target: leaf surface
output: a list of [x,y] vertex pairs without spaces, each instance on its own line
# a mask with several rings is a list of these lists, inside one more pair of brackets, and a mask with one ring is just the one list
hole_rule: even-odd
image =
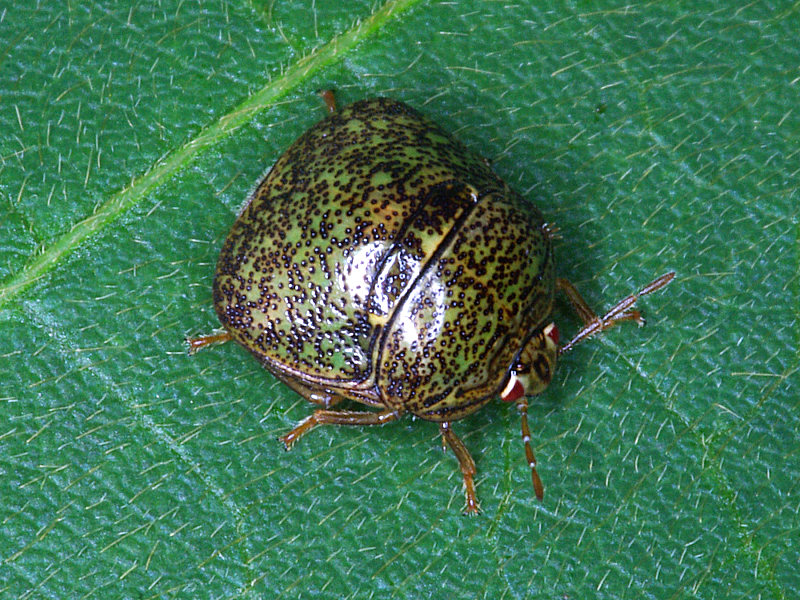
[[[0,311],[0,592],[5,597],[90,598],[139,597],[388,597],[553,598],[792,598],[798,596],[800,459],[798,389],[800,202],[798,198],[798,5],[618,4],[602,11],[567,2],[543,7],[493,2],[268,2],[199,4],[165,1],[154,5],[17,3],[0,11]],[[491,161],[496,171],[559,226],[558,269],[599,312],[669,269],[679,274],[666,290],[641,301],[648,328],[620,327],[564,356],[552,386],[528,410],[546,499],[534,500],[514,410],[496,403],[454,426],[476,458],[482,516],[463,518],[461,480],[453,455],[441,453],[436,426],[409,418],[375,430],[325,428],[311,433],[286,454],[276,439],[313,408],[230,344],[187,357],[182,339],[217,327],[209,293],[217,254],[240,206],[262,174],[305,129],[325,115],[315,89],[334,87],[343,103],[375,95],[390,95],[422,110]],[[563,301],[554,314],[565,336],[579,326]]]

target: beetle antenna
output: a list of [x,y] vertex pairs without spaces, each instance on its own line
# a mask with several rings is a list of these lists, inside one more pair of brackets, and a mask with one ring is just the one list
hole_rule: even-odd
[[566,353],[579,343],[588,338],[614,326],[620,322],[632,320],[636,321],[640,326],[644,325],[644,320],[639,311],[630,309],[640,297],[650,294],[666,286],[675,276],[675,272],[667,272],[644,287],[637,293],[628,296],[615,305],[601,318],[596,315],[573,285],[565,279],[556,279],[556,286],[565,293],[573,308],[578,313],[585,326],[567,343],[559,348],[558,355],[560,356]]
[[522,433],[522,438],[525,451],[526,459],[531,470],[532,481],[535,493],[538,500],[543,500],[543,485],[536,469],[536,460],[530,444],[531,439],[527,416],[527,410],[528,406],[526,397],[522,396],[516,405],[521,415]]

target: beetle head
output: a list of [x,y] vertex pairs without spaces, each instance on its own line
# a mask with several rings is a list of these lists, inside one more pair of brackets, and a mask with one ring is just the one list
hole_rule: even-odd
[[533,335],[521,350],[515,364],[510,371],[510,375],[507,385],[500,394],[502,401],[513,402],[526,395],[535,395],[541,393],[550,383],[555,367],[558,351],[559,335],[558,328],[554,323],[550,323]]

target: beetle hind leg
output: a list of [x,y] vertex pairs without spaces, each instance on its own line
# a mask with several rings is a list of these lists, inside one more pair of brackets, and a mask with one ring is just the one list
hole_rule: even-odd
[[353,411],[339,411],[323,409],[318,409],[296,425],[292,430],[278,439],[284,443],[287,450],[303,435],[319,425],[341,425],[354,426],[381,425],[397,419],[401,415],[391,410],[387,410],[379,412]]
[[463,477],[465,490],[466,505],[463,514],[480,514],[480,509],[475,492],[474,477],[477,471],[475,463],[468,450],[461,440],[452,430],[449,422],[442,422],[440,425],[440,431],[444,441],[452,449],[458,460]]

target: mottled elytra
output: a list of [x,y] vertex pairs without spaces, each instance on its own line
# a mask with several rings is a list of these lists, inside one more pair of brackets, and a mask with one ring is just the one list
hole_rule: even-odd
[[[191,351],[232,338],[252,353],[270,372],[319,408],[281,438],[287,448],[317,425],[382,425],[407,413],[438,423],[443,440],[455,453],[463,476],[468,514],[480,512],[474,486],[475,462],[450,424],[474,412],[494,398],[515,403],[521,415],[524,448],[537,498],[544,498],[530,441],[526,396],[541,393],[551,381],[558,356],[586,338],[624,321],[644,322],[633,306],[637,299],[666,285],[675,274],[665,274],[599,318],[567,280],[556,278],[551,229],[539,211],[495,175],[486,162],[408,105],[385,98],[360,101],[336,111],[332,93],[324,92],[330,115],[303,134],[278,160],[241,211],[223,245],[213,284],[213,303],[225,332],[189,340]],[[571,341],[559,347],[559,331],[550,318],[555,291],[562,290],[585,325]],[[357,401],[373,410],[333,410],[342,400]]]

